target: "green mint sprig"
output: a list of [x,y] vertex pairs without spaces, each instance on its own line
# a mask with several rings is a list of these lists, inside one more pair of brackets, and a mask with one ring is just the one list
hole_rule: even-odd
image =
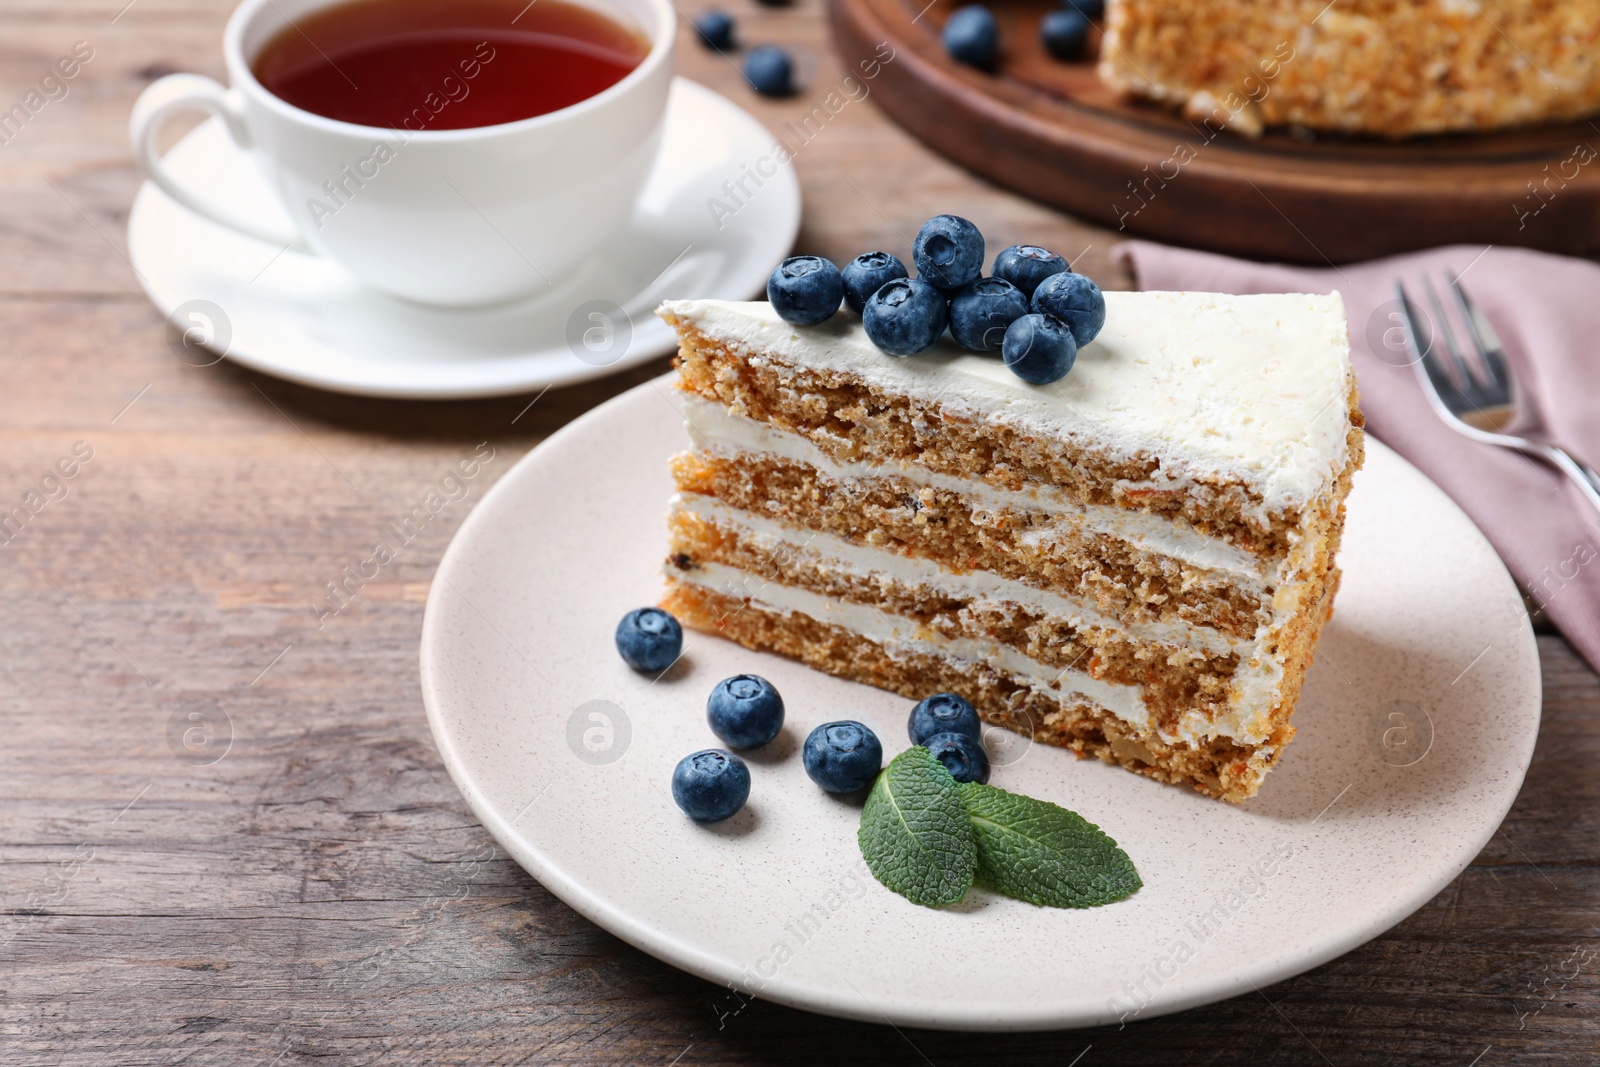
[[1041,906],[1072,908],[1093,907],[1125,899],[1143,885],[1131,859],[1108,835],[1076,813],[1055,804],[974,782],[957,786],[969,814],[978,856],[977,882],[1003,894]]
[[976,843],[958,785],[947,770],[925,747],[914,747],[898,755],[878,777],[865,803],[857,840],[870,870],[883,885],[916,903],[929,906],[959,902],[973,880],[977,869]]
[[959,784],[925,747],[915,746],[901,753],[880,773],[863,810],[857,842],[870,870],[882,884],[917,904],[933,906],[958,902],[974,881],[998,892],[1042,906],[1088,908],[1126,899],[1143,884],[1130,858],[1108,835],[1079,815],[1057,805],[978,783]]

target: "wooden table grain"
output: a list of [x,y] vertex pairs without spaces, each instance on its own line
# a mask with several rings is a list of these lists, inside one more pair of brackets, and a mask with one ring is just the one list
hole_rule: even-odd
[[[755,1001],[732,1015],[723,991],[644,955],[578,917],[506,858],[473,819],[440,764],[425,723],[415,670],[422,608],[440,552],[482,491],[533,445],[586,410],[665,368],[665,360],[577,388],[478,402],[394,403],[322,394],[224,365],[197,368],[176,359],[162,319],[143,299],[126,256],[125,226],[138,181],[126,144],[127,113],[144,84],[172,69],[222,75],[219,45],[228,0],[7,0],[0,57],[0,111],[26,99],[52,64],[82,41],[93,53],[76,77],[0,140],[0,513],[27,510],[0,541],[0,1062],[10,1065],[701,1064],[1424,1064],[1595,1063],[1600,1050],[1600,683],[1556,634],[1540,635],[1545,701],[1540,741],[1520,800],[1469,870],[1413,917],[1350,954],[1301,976],[1219,1005],[1116,1029],[1012,1036],[961,1035],[841,1022]],[[792,101],[759,101],[741,86],[734,64],[682,37],[681,70],[745,104],[792,146],[807,205],[799,247],[841,259],[873,246],[904,249],[923,217],[950,210],[978,220],[997,247],[1027,238],[1068,253],[1110,286],[1126,284],[1108,257],[1116,236],[1001,192],[934,156],[884,120],[830,54],[819,0],[773,9],[727,0],[746,42],[794,46],[809,88]],[[484,440],[495,454],[465,499],[448,505],[336,615],[325,610],[325,589]],[[1249,932],[1268,950],[1295,932],[1263,928]]]

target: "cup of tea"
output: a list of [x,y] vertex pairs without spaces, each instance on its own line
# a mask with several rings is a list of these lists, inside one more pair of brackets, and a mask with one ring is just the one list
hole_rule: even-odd
[[[134,153],[145,175],[181,205],[222,225],[272,244],[316,251],[379,290],[428,305],[469,306],[516,299],[556,285],[627,221],[657,156],[673,68],[674,10],[667,0],[244,0],[226,24],[224,54],[230,87],[195,74],[169,74],[145,88],[129,121]],[[238,147],[252,155],[294,222],[292,233],[230,212],[172,176],[156,150],[163,123],[179,112],[196,110],[217,115]]]

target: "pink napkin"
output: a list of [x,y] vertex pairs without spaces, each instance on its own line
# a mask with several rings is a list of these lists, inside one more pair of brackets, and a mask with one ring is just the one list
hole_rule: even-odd
[[1460,273],[1462,287],[1487,317],[1504,344],[1509,362],[1540,416],[1545,435],[1591,466],[1600,465],[1600,266],[1587,261],[1508,247],[1452,246],[1349,266],[1311,269],[1257,263],[1134,240],[1113,253],[1133,272],[1139,289],[1237,292],[1341,292],[1348,311],[1353,359],[1368,430],[1439,484],[1481,528],[1533,603],[1534,618],[1548,617],[1596,670],[1600,670],[1600,516],[1567,479],[1543,463],[1507,450],[1470,441],[1449,430],[1430,409],[1404,350],[1394,298],[1394,280],[1403,279],[1414,301],[1427,304],[1420,285],[1428,277],[1438,289],[1446,272]]

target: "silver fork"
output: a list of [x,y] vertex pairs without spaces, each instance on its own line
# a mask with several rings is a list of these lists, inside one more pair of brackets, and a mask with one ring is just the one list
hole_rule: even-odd
[[1447,426],[1469,439],[1522,452],[1553,465],[1577,485],[1594,508],[1600,513],[1600,475],[1557,445],[1512,432],[1526,424],[1525,398],[1510,370],[1497,334],[1460,285],[1458,276],[1447,276],[1447,287],[1467,329],[1473,358],[1469,359],[1457,340],[1435,286],[1425,278],[1423,282],[1441,344],[1437,344],[1425,316],[1420,316],[1404,285],[1396,281],[1396,292],[1401,307],[1406,344],[1428,401]]

